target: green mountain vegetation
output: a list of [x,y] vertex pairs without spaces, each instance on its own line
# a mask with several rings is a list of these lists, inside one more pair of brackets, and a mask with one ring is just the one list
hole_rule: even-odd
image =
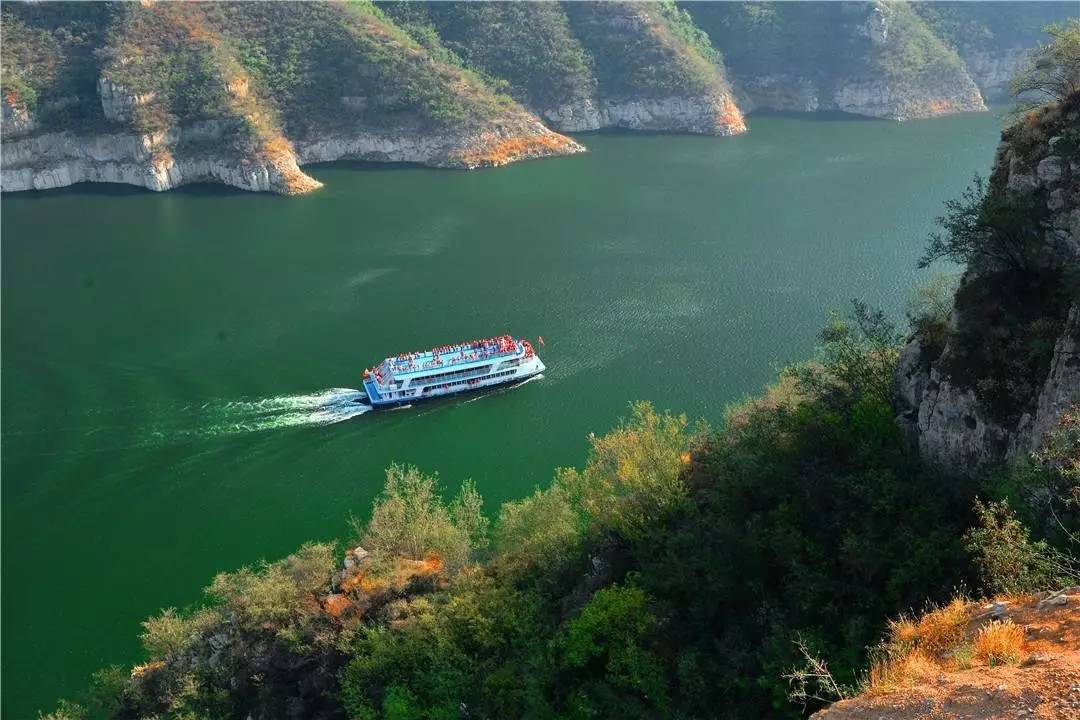
[[839,79],[883,74],[893,82],[915,79],[939,73],[955,73],[962,70],[962,63],[954,50],[940,40],[907,3],[880,3],[881,17],[887,18],[887,29],[877,43],[872,37],[872,3],[685,3],[694,19],[707,33],[717,47],[722,48],[729,66],[736,75],[763,75],[793,73],[807,76],[828,87]]
[[911,6],[919,16],[923,17],[935,34],[955,47],[972,46],[1002,50],[1015,47],[1028,48],[1045,41],[1045,26],[1077,16],[1076,9],[1067,3],[1054,2],[994,3],[975,5],[965,2],[945,2],[915,3]]
[[127,9],[112,28],[104,51],[104,76],[139,96],[152,95],[154,99],[139,108],[135,124],[146,129],[165,124],[168,114],[181,121],[228,115],[232,99],[251,94],[256,101],[250,112],[278,117],[288,128],[303,133],[317,125],[338,124],[355,119],[342,104],[342,97],[363,98],[363,123],[375,125],[406,121],[434,125],[490,119],[511,105],[466,71],[432,57],[370,4],[285,3],[231,3],[163,4],[146,9]]
[[651,4],[585,2],[566,4],[566,10],[572,27],[593,58],[601,93],[610,97],[667,96],[677,94],[699,94],[723,89],[724,77],[719,71],[720,57],[703,33],[695,27],[687,14],[672,2]]
[[0,60],[2,64],[2,90],[7,100],[24,104],[49,127],[77,127],[103,121],[100,103],[84,101],[95,97],[100,65],[96,51],[105,44],[107,32],[119,7],[103,3],[6,3],[0,13]]
[[288,135],[302,137],[316,129],[356,123],[373,127],[432,127],[482,123],[516,107],[504,91],[533,106],[545,107],[594,97],[597,82],[605,95],[700,93],[724,85],[719,57],[686,15],[671,3],[633,4],[408,3],[224,3],[70,4],[6,3],[4,11],[4,91],[11,101],[30,107],[46,127],[73,129],[71,111],[62,112],[57,103],[76,107],[102,128],[107,120],[95,106],[97,78],[104,77],[136,98],[130,123],[140,131],[156,131],[176,122],[254,116],[269,127],[277,122]]
[[441,47],[459,61],[485,75],[494,85],[506,87],[515,98],[531,107],[546,108],[563,103],[589,99],[595,94],[596,86],[592,59],[574,35],[563,7],[557,3],[463,3],[457,2],[435,3],[379,2],[380,9],[427,47],[435,52]]

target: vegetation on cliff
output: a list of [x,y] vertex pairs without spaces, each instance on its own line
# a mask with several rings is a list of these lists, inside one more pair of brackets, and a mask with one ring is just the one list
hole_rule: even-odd
[[625,3],[583,2],[566,4],[566,10],[572,28],[592,57],[600,90],[603,95],[615,99],[642,97],[663,97],[682,94],[692,95],[726,90],[726,83],[721,68],[719,55],[702,32],[695,27],[688,14],[671,2],[645,4]]
[[105,42],[105,34],[117,10],[116,6],[104,3],[5,3],[0,10],[0,62],[2,66],[2,91],[9,105],[25,107],[38,118],[46,129],[77,128],[92,125],[103,118],[100,103],[96,102],[98,77],[100,65],[96,52]]
[[[228,96],[254,92],[259,99],[257,112],[278,115],[291,130],[302,132],[314,125],[358,123],[378,127],[403,120],[434,125],[488,120],[506,109],[509,105],[466,71],[434,58],[370,4],[288,3],[170,3],[127,11],[124,21],[113,28],[105,54],[104,76],[139,96],[153,97],[141,109],[140,126],[154,126],[153,113],[168,113],[180,121],[217,116],[227,111]],[[228,87],[239,72],[249,77],[253,88]],[[362,107],[351,113],[342,98],[355,98]]]
[[508,3],[504,2],[470,3],[455,2],[435,3],[381,2],[378,7],[427,47],[442,46],[467,66],[481,72],[496,86],[505,86],[516,99],[532,108],[543,109],[593,98],[596,82],[592,68],[592,60],[572,32],[564,10],[559,3]]
[[1053,101],[1026,113],[1001,135],[1006,151],[987,183],[978,176],[960,198],[946,202],[946,213],[938,221],[942,231],[932,236],[922,266],[944,257],[969,269],[957,292],[953,316],[923,323],[924,335],[936,338],[923,349],[948,379],[975,393],[983,413],[997,423],[1015,424],[1023,414],[1032,412],[1050,367],[1056,341],[1065,330],[1068,313],[1080,294],[1080,273],[1069,241],[1078,180],[1071,170],[1080,160],[1080,22],[1055,29],[1053,42],[1038,52],[1029,68],[1017,78],[1018,89],[1041,88]]

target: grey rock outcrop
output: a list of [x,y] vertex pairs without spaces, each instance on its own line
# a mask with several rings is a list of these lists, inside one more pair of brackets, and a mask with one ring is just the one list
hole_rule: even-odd
[[965,64],[968,73],[979,87],[985,99],[991,101],[1004,101],[1009,99],[1011,82],[1016,73],[1027,61],[1030,47],[1015,47],[999,50],[988,50],[969,45],[960,49],[960,54]]
[[[1046,377],[1039,382],[1027,408],[1015,422],[1004,424],[988,418],[981,408],[975,389],[961,386],[944,371],[957,350],[948,341],[938,358],[927,358],[923,340],[917,333],[902,350],[898,371],[898,421],[925,460],[957,473],[973,473],[984,465],[1023,457],[1039,447],[1046,434],[1054,428],[1063,410],[1080,404],[1080,296],[1070,305],[1064,327],[1056,341]],[[1036,262],[1043,267],[1080,267],[1080,212],[1080,166],[1057,154],[1061,142],[1057,136],[1043,143],[1039,151],[1013,145],[1007,132],[998,148],[992,180],[1007,193],[1038,191],[1046,196],[1049,218],[1042,224],[1044,242]],[[960,286],[976,281],[981,274],[994,271],[986,261],[969,266]],[[954,308],[949,327],[955,331],[961,321],[960,310]],[[1076,126],[1077,111],[1073,110],[1065,121]]]
[[104,77],[98,79],[98,93],[105,118],[111,122],[124,123],[131,121],[135,111],[138,107],[152,101],[154,97],[153,93],[138,95]]
[[5,95],[0,101],[0,110],[2,110],[2,117],[0,117],[0,131],[5,139],[26,135],[37,128],[37,122],[27,107],[21,103],[15,102]]
[[671,131],[724,136],[737,134],[746,130],[741,113],[732,96],[724,93],[696,96],[677,96],[654,98],[603,99],[599,100],[588,99],[543,110],[540,114],[555,130],[569,132],[588,131],[611,127],[638,130]]

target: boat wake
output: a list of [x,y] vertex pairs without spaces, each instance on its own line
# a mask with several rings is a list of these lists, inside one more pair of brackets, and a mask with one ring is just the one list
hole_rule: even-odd
[[206,413],[206,421],[196,433],[203,436],[215,436],[224,434],[254,432],[290,427],[331,425],[356,417],[370,411],[371,406],[358,402],[363,395],[359,390],[344,388],[331,388],[309,394],[273,397],[264,399],[206,403],[198,409]]

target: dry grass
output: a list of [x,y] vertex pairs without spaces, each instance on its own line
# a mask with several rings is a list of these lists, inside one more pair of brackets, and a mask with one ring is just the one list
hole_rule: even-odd
[[1024,648],[1025,638],[1023,629],[1007,618],[1003,621],[992,621],[980,628],[976,634],[973,645],[974,658],[985,661],[989,666],[1012,664],[1017,664],[1027,655]]
[[734,102],[729,98],[725,98],[720,109],[716,117],[716,121],[719,126],[728,128],[733,133],[741,133],[746,131],[746,124],[742,113]]
[[882,694],[923,681],[941,672],[941,669],[932,657],[925,652],[916,648],[904,647],[897,647],[884,650],[881,655],[873,660],[863,685],[864,692],[870,694]]
[[909,645],[931,653],[939,653],[954,646],[963,638],[965,627],[970,618],[970,604],[963,598],[957,597],[944,606],[926,612],[917,620],[905,618],[890,622],[891,643],[899,645]]
[[571,139],[556,133],[548,132],[539,134],[495,140],[480,148],[464,151],[459,155],[460,162],[467,167],[498,167],[521,159],[563,154],[574,151],[576,144]]
[[[889,637],[872,660],[869,671],[863,683],[864,692],[882,694],[920,681],[943,671],[945,663],[944,657],[964,641],[966,628],[971,618],[973,606],[964,598],[956,597],[944,606],[931,609],[918,618],[902,617],[889,623]],[[958,663],[959,654],[952,651],[953,664]]]

